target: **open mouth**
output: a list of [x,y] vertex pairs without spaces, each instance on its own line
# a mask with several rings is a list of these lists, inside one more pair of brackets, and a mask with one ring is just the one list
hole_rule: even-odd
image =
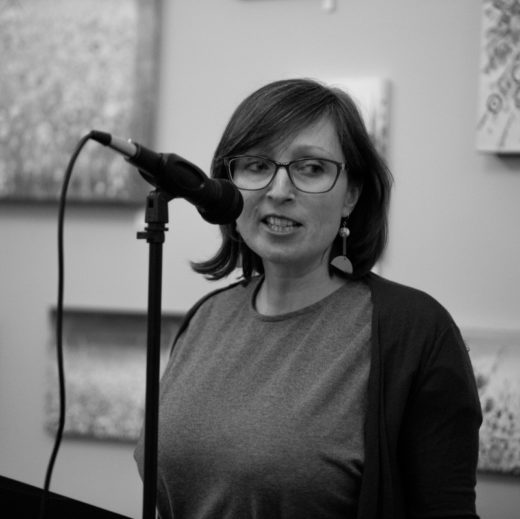
[[261,220],[271,231],[279,233],[288,233],[292,232],[301,226],[301,224],[295,221],[285,217],[269,215]]

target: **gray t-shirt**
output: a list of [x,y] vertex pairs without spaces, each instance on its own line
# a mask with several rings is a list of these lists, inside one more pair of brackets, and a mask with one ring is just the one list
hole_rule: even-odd
[[[301,310],[278,316],[262,316],[252,305],[259,283],[254,281],[244,287],[240,285],[213,296],[202,305],[177,343],[162,379],[159,418],[158,509],[162,518],[189,519],[293,519],[355,519],[364,458],[364,425],[369,371],[372,303],[369,289],[364,283],[351,281],[324,299]],[[142,441],[135,452],[142,472]]]

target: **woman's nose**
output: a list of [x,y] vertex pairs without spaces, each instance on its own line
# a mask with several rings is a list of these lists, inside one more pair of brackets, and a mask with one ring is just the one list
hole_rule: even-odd
[[290,178],[286,167],[280,166],[268,188],[267,196],[280,199],[291,198],[294,196],[294,187]]

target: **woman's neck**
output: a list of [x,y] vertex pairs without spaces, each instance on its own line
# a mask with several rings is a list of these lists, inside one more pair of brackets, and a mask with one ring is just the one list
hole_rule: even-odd
[[258,312],[264,315],[278,315],[298,310],[321,300],[326,297],[345,284],[346,280],[337,275],[330,275],[328,271],[324,273],[319,271],[307,273],[303,275],[275,272],[266,269],[264,280],[257,294],[255,305]]

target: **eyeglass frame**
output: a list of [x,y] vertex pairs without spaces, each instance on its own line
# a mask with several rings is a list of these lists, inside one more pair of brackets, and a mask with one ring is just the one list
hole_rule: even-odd
[[[258,188],[245,188],[236,186],[239,189],[247,191],[259,191],[268,187],[272,183],[278,172],[283,167],[286,171],[289,179],[294,188],[301,192],[312,194],[319,194],[326,193],[332,190],[335,186],[342,171],[347,171],[346,164],[345,162],[341,162],[326,158],[320,157],[303,157],[287,162],[279,162],[267,157],[260,155],[236,155],[222,158],[229,178],[234,185],[236,185],[234,181],[230,166],[230,162],[236,159],[247,157],[253,158],[257,158],[269,161],[275,165],[275,170],[270,179],[265,186]],[[336,176],[330,188],[323,191],[307,191],[299,188],[294,181],[290,168],[291,164],[304,160],[314,160],[312,159],[326,161],[335,165],[337,169]]]

